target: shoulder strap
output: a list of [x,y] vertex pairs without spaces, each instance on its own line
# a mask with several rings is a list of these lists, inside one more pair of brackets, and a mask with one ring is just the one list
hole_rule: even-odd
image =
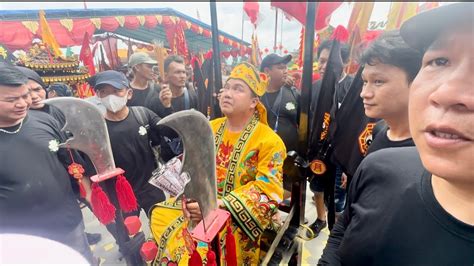
[[190,108],[190,98],[188,89],[185,86],[184,93],[184,108],[185,110],[189,110]]
[[156,90],[155,87],[156,85],[153,81],[152,83],[148,83],[150,84],[148,93],[147,94],[144,104],[145,107],[149,107],[150,102],[152,97]]
[[145,107],[139,106],[133,106],[129,108],[131,109],[131,110],[137,120],[138,123],[143,126],[147,127],[149,124],[144,108]]
[[297,94],[296,88],[294,87],[292,87],[289,89],[293,97],[298,104],[298,98],[296,94]]

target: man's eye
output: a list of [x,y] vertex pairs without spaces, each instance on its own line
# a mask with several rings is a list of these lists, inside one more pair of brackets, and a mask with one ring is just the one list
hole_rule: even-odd
[[376,85],[380,85],[384,84],[384,81],[380,80],[375,80],[374,83]]
[[435,66],[444,66],[448,64],[448,59],[444,58],[437,58],[435,59],[434,59],[428,62],[428,65]]

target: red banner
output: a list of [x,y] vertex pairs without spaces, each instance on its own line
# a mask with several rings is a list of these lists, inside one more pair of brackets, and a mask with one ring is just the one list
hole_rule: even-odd
[[[306,2],[287,2],[271,1],[271,6],[281,9],[284,12],[297,20],[304,25],[306,25]],[[317,31],[322,30],[328,26],[331,15],[343,2],[319,2],[317,7],[317,11],[315,23],[315,30]]]

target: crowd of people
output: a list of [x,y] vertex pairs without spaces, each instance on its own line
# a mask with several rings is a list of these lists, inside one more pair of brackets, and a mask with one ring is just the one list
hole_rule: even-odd
[[[357,60],[363,70],[360,74],[363,81],[360,96],[367,117],[377,120],[369,149],[350,182],[341,165],[336,165],[335,180],[336,222],[318,265],[472,265],[474,261],[474,105],[473,3],[455,3],[418,14],[404,23],[400,30],[386,31],[366,47]],[[300,90],[287,70],[292,57],[270,54],[263,59],[259,68],[246,62],[239,63],[226,75],[225,84],[216,96],[223,116],[210,121],[215,146],[216,164],[217,206],[228,211],[231,217],[227,230],[219,233],[220,244],[232,235],[235,240],[236,265],[256,265],[261,263],[266,230],[277,231],[282,222],[278,214],[280,206],[290,205],[292,181],[282,169],[288,152],[298,150],[298,134],[302,103]],[[87,155],[78,150],[57,148],[72,135],[62,130],[66,122],[64,114],[57,107],[43,103],[46,98],[73,96],[67,84],[45,84],[37,73],[27,68],[1,63],[0,68],[0,233],[20,233],[44,237],[68,245],[80,253],[92,264],[99,264],[88,246],[101,237],[86,233],[79,202],[90,208],[91,181],[96,169]],[[165,163],[183,153],[183,144],[178,134],[170,128],[158,125],[160,119],[182,110],[199,109],[198,91],[192,81],[192,70],[181,56],[171,55],[164,60],[163,77],[157,77],[157,62],[144,52],[131,54],[128,64],[129,75],[113,70],[99,72],[88,80],[96,95],[86,100],[98,107],[105,120],[116,165],[124,170],[136,197],[139,210],[121,214],[126,217],[137,215],[143,210],[150,220],[150,229],[158,247],[155,264],[175,264],[209,263],[211,246],[200,242],[191,250],[185,236],[189,223],[198,223],[203,219],[198,202],[166,197],[163,191],[147,182],[160,161]],[[314,176],[309,183],[318,217],[307,217],[312,238],[327,226],[324,180]],[[314,115],[334,40],[320,43],[316,56],[320,78],[311,88],[310,116]],[[354,78],[343,71],[335,85],[334,103],[337,109],[343,104]],[[81,184],[67,171],[73,162],[84,166],[84,177]],[[339,55],[344,65],[349,62],[350,48],[342,44]],[[224,244],[219,251],[221,263],[225,264],[229,252]],[[106,229],[117,239],[117,229],[112,222]]]

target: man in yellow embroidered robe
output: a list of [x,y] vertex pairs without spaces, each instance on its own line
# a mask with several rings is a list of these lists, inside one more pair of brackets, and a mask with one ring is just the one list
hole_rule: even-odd
[[[281,138],[266,125],[266,110],[257,98],[265,93],[266,77],[258,72],[255,67],[247,63],[242,63],[234,68],[226,83],[219,100],[220,108],[226,117],[216,119],[210,122],[215,137],[216,157],[216,167],[218,203],[220,207],[228,210],[231,214],[232,222],[231,227],[236,241],[237,265],[254,265],[259,264],[260,254],[260,238],[264,230],[272,224],[272,217],[277,211],[283,196],[282,177],[283,162],[286,156],[286,149]],[[155,263],[162,265],[175,264],[188,265],[189,255],[185,247],[182,231],[186,224],[181,207],[181,203],[175,203],[165,202],[157,205],[152,211],[151,218],[151,229],[159,249]],[[203,243],[198,243],[198,250],[202,251]],[[225,253],[221,257],[225,262]],[[192,208],[188,205],[188,209],[193,212]]]

